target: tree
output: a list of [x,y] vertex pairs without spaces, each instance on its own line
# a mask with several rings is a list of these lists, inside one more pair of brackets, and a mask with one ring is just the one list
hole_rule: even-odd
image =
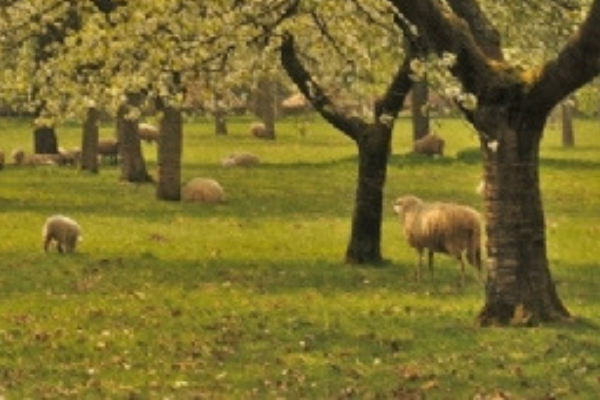
[[286,71],[302,93],[326,120],[355,142],[358,150],[359,166],[355,203],[350,240],[346,252],[346,262],[355,264],[378,263],[382,261],[381,247],[381,227],[383,200],[383,191],[394,121],[412,85],[409,55],[400,65],[385,93],[375,104],[371,121],[344,113],[299,59],[295,37],[287,33],[281,47],[281,61]]
[[484,162],[486,219],[488,240],[489,276],[486,288],[486,303],[480,315],[482,325],[515,323],[524,324],[565,319],[571,316],[558,296],[550,271],[547,256],[544,213],[539,185],[539,146],[547,116],[556,105],[569,94],[594,78],[600,71],[600,0],[594,0],[577,32],[556,55],[537,69],[526,69],[512,64],[505,59],[498,32],[475,0],[447,0],[448,8],[434,0],[423,0],[417,3],[409,0],[389,0],[401,15],[413,24],[432,50],[438,53],[451,52],[457,59],[452,71],[465,90],[478,100],[472,107],[463,107],[463,112],[479,133]]

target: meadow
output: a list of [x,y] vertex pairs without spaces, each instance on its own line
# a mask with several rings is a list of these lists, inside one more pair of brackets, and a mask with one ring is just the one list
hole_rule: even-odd
[[[547,221],[548,256],[561,298],[574,316],[574,323],[526,328],[479,328],[475,320],[483,304],[483,289],[470,269],[464,288],[456,261],[438,256],[435,281],[414,279],[415,252],[406,245],[391,206],[396,197],[409,193],[431,200],[452,200],[483,208],[476,190],[481,173],[475,133],[461,120],[437,119],[434,127],[447,141],[446,157],[433,160],[410,156],[410,120],[398,120],[385,193],[382,250],[389,262],[381,266],[350,266],[343,263],[353,208],[357,164],[355,144],[316,117],[302,136],[294,119],[279,122],[277,141],[259,141],[247,135],[249,121],[241,117],[230,122],[228,136],[215,136],[210,122],[194,118],[186,122],[182,181],[198,176],[213,177],[225,187],[227,202],[217,206],[157,201],[154,186],[120,183],[118,167],[103,165],[98,175],[67,167],[5,167],[0,177],[0,398],[459,398],[482,399],[523,398],[595,398],[600,391],[600,208],[598,120],[579,120],[576,124],[576,148],[562,149],[558,127],[549,124],[543,144],[541,174]],[[68,214],[82,224],[84,238],[74,255],[42,252],[41,226],[54,213]],[[26,120],[0,119],[0,148],[7,152],[17,147],[32,151],[31,125]],[[219,160],[237,149],[259,154],[263,163],[252,169],[221,168]],[[79,146],[81,127],[74,123],[59,127],[59,142],[64,147]],[[156,146],[142,144],[151,174],[156,171]],[[112,136],[113,127],[104,125],[100,136]]]

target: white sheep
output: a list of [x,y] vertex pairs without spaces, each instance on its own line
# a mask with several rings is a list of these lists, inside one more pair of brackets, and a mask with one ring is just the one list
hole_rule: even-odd
[[81,229],[78,223],[71,218],[61,215],[53,215],[47,219],[42,230],[44,252],[47,252],[52,242],[55,242],[58,250],[61,253],[65,252],[70,253],[74,251],[79,240],[81,240]]
[[214,179],[198,177],[193,179],[185,185],[182,191],[182,200],[189,202],[194,202],[209,203],[213,204],[217,203],[221,203],[225,201],[225,194],[221,185],[216,181]]
[[399,197],[394,204],[394,211],[399,215],[403,228],[404,233],[409,245],[417,250],[419,254],[416,275],[420,281],[424,250],[428,251],[428,266],[433,280],[433,261],[434,253],[446,253],[458,259],[461,267],[461,281],[464,285],[465,265],[465,255],[468,262],[477,269],[479,280],[481,275],[481,216],[477,211],[470,207],[453,203],[444,203],[440,202],[426,203],[414,196]]
[[413,144],[413,152],[422,154],[433,157],[437,155],[442,156],[444,152],[445,142],[443,138],[434,133],[430,133],[417,140]]
[[250,126],[250,131],[251,135],[257,138],[267,138],[267,130],[265,124],[261,122],[253,122]]
[[150,144],[158,142],[159,136],[159,129],[153,125],[146,123],[138,123],[138,132],[140,139]]
[[235,152],[226,157],[221,160],[221,165],[225,167],[237,167],[235,166],[244,167],[249,167],[254,166],[260,163],[259,157],[254,154],[250,153],[242,152]]

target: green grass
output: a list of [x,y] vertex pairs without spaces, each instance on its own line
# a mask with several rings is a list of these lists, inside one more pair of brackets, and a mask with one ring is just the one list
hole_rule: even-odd
[[[600,388],[600,275],[598,271],[600,223],[599,186],[600,148],[597,144],[598,121],[577,121],[577,149],[561,149],[559,132],[549,128],[544,141],[541,172],[548,223],[548,254],[561,297],[578,320],[571,325],[518,329],[477,328],[475,318],[483,303],[483,289],[472,279],[461,289],[457,265],[450,258],[438,257],[435,282],[413,280],[414,252],[405,244],[390,206],[395,197],[410,192],[428,199],[452,199],[482,208],[476,190],[481,168],[470,150],[478,146],[473,132],[462,121],[442,119],[436,128],[448,141],[447,157],[429,162],[408,155],[410,122],[400,120],[386,186],[382,249],[390,263],[382,267],[355,267],[342,264],[350,226],[356,176],[356,153],[353,143],[318,120],[310,125],[306,136],[299,136],[293,121],[282,121],[277,142],[256,141],[247,135],[248,120],[233,120],[228,137],[214,137],[211,124],[198,120],[186,123],[183,179],[209,175],[223,184],[229,201],[217,207],[155,201],[154,186],[119,183],[117,168],[104,166],[98,176],[58,167],[17,168],[9,165],[0,174],[0,397],[12,398],[341,398],[490,398],[508,396],[519,398],[595,398]],[[40,229],[47,215],[63,212],[81,222],[85,237],[75,255],[43,254]],[[18,147],[30,150],[32,137],[26,121],[0,120],[0,147],[6,151]],[[218,160],[235,150],[253,151],[264,161],[254,169],[222,169]],[[79,145],[79,126],[62,126],[58,138],[65,148]],[[156,169],[155,147],[143,145],[151,173]],[[111,135],[111,126],[104,126],[101,135]]]

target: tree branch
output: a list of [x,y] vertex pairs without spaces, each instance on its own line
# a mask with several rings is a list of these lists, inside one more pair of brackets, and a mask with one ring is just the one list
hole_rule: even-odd
[[306,69],[298,57],[295,46],[295,37],[287,32],[284,36],[280,51],[281,61],[284,68],[289,76],[301,92],[311,103],[316,110],[332,125],[354,140],[357,140],[357,132],[366,125],[362,120],[356,117],[349,117],[343,114]]
[[600,73],[600,0],[594,0],[585,20],[580,27],[578,32],[571,38],[555,59],[548,62],[543,68],[538,78],[528,96],[527,100],[531,106],[546,111],[551,109],[569,94],[584,85]]

